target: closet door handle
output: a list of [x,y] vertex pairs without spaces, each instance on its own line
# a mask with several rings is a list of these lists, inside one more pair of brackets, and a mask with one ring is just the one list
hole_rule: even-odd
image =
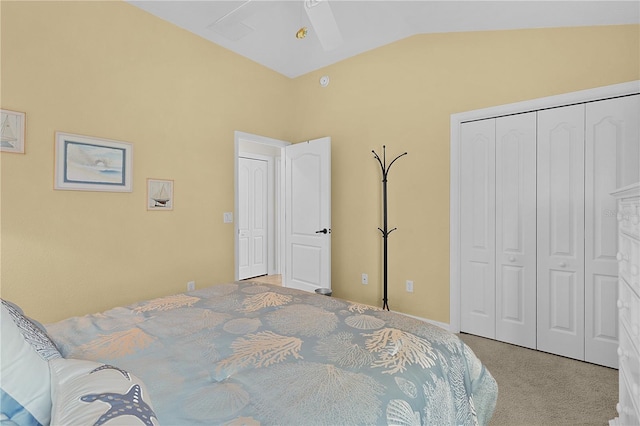
[[314,232],[316,233],[320,233],[324,234],[331,233],[329,232],[331,231],[326,228],[322,228],[324,229]]
[[515,262],[516,259],[515,256],[509,256],[508,260],[510,261],[508,262]]
[[563,261],[559,263],[559,266],[563,268],[567,266],[567,263]]

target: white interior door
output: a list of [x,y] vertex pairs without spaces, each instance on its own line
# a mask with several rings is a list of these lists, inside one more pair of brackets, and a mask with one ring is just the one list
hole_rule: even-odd
[[313,291],[318,288],[331,288],[331,138],[326,137],[290,145],[285,148],[285,263],[284,286]]
[[[240,158],[250,158],[264,161],[268,164],[267,201],[267,223],[266,227],[267,241],[267,250],[265,254],[267,262],[267,274],[282,274],[284,262],[280,254],[283,250],[279,243],[282,234],[284,209],[283,203],[280,202],[284,193],[284,176],[280,174],[279,168],[283,147],[291,143],[283,141],[243,132],[234,131],[234,212],[235,220],[233,220],[234,234],[234,280],[241,280],[240,263],[248,263],[248,251],[241,247],[240,236],[240,223],[243,219],[246,207],[242,205],[240,194],[241,179]],[[247,173],[244,178],[247,183],[249,178]],[[243,255],[241,250],[245,250]],[[243,256],[245,260],[241,260]]]
[[461,288],[461,331],[489,338],[495,338],[495,177],[495,119],[478,121],[461,124],[461,177],[460,188],[461,266],[460,272]]
[[584,104],[538,111],[538,126],[537,223],[538,229],[537,250],[538,254],[537,347],[541,350],[577,359],[584,359]]
[[496,339],[502,341],[530,348],[536,348],[536,112],[496,118]]
[[262,160],[247,158],[238,158],[238,199],[239,207],[238,222],[239,236],[238,240],[239,246],[238,252],[239,280],[267,274],[268,270],[268,231],[268,162]]

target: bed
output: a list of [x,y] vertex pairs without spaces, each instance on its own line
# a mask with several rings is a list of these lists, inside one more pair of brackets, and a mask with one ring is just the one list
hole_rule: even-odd
[[[73,422],[74,411],[60,402],[69,382],[67,369],[74,370],[81,363],[81,377],[129,377],[124,386],[113,392],[93,389],[84,378],[70,404],[83,409],[97,404],[100,412],[109,414],[93,424],[136,420],[148,425],[303,425],[393,424],[410,425],[488,424],[496,403],[497,383],[473,352],[458,337],[435,326],[407,316],[340,299],[292,289],[249,282],[236,282],[211,286],[204,289],[146,301],[96,314],[71,318],[45,326],[47,334],[62,355],[50,360],[53,409],[68,414],[66,421],[52,415],[60,424]],[[108,397],[136,401],[135,410],[117,412],[115,404]]]

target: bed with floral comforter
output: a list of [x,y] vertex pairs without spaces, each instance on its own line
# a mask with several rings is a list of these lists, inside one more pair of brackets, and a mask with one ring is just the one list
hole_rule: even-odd
[[497,385],[490,373],[458,337],[433,325],[403,315],[348,301],[292,289],[246,282],[237,282],[212,286],[201,290],[146,301],[97,314],[71,318],[47,326],[47,330],[64,357],[99,361],[132,372],[146,384],[159,423],[165,425],[259,425],[335,425],[368,424],[419,425],[487,424],[493,412],[497,396]]

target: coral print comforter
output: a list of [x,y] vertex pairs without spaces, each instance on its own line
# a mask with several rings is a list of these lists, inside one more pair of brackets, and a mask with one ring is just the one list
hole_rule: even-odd
[[369,306],[286,288],[242,282],[217,285],[201,290],[143,302],[93,315],[72,318],[47,326],[47,330],[65,357],[94,360],[124,369],[138,376],[146,385],[160,424],[167,425],[315,425],[389,424],[398,425],[464,425],[487,424],[493,412],[497,396],[497,383],[470,349],[454,335],[434,326],[415,319]]

